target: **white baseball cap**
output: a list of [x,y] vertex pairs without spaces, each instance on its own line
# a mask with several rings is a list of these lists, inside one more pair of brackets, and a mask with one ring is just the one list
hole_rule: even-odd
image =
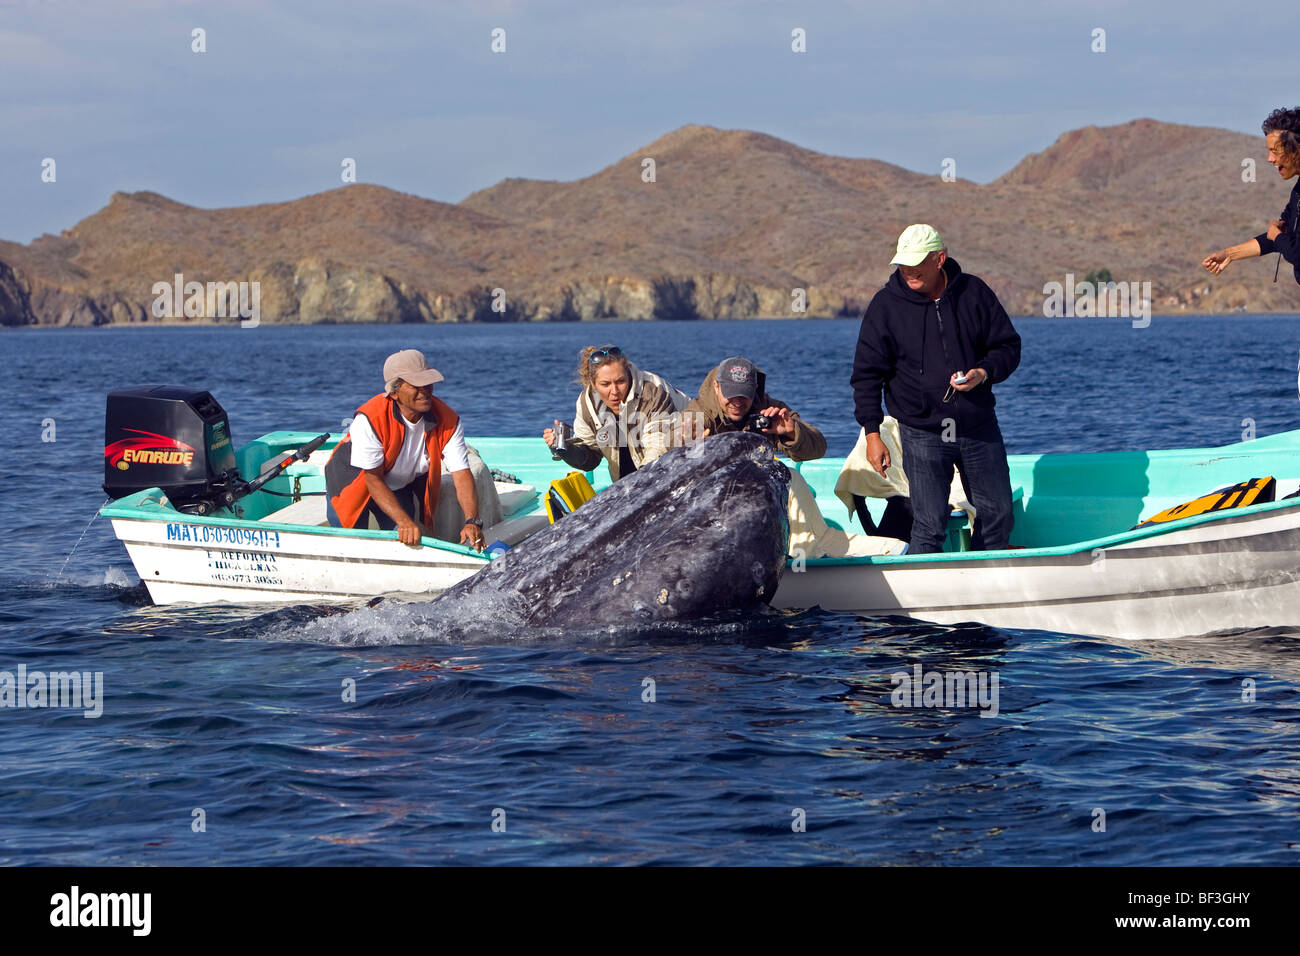
[[903,231],[898,240],[896,253],[891,264],[912,267],[920,264],[931,252],[944,249],[945,245],[941,236],[933,226],[926,224],[913,224]]

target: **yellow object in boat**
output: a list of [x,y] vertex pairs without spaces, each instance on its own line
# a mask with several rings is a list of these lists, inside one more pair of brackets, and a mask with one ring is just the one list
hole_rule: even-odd
[[545,500],[546,509],[549,522],[553,524],[561,517],[574,511],[597,494],[584,473],[575,471],[569,473],[563,478],[551,482]]

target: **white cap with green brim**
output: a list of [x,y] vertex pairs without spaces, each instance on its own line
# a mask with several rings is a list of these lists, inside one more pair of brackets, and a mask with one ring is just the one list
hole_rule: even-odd
[[905,229],[899,238],[896,253],[891,264],[912,267],[919,265],[930,253],[945,248],[943,239],[935,228],[927,224],[914,224]]

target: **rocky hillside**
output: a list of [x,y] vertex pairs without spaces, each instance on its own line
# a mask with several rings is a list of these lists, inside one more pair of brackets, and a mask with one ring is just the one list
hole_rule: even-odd
[[[1292,280],[1272,284],[1272,261],[1239,263],[1217,279],[1198,268],[1204,254],[1257,233],[1284,205],[1289,188],[1267,163],[1261,137],[1140,120],[1117,127],[1073,130],[987,186],[912,172],[880,161],[826,156],[756,132],[684,126],[583,180],[566,183],[508,179],[453,206],[362,183],[286,203],[210,211],[186,206],[153,193],[115,194],[106,207],[59,236],[45,236],[26,246],[0,241],[0,324],[83,325],[147,321],[210,321],[212,316],[158,319],[153,286],[182,273],[186,282],[258,282],[261,321],[275,323],[709,318],[792,316],[796,289],[805,290],[806,316],[856,315],[887,276],[895,237],[911,221],[938,225],[962,267],[986,278],[1014,314],[1043,314],[1043,284],[1106,268],[1115,279],[1152,283],[1155,312],[1300,311],[1300,292]],[[1257,183],[1242,183],[1242,160],[1255,159]],[[654,159],[654,183],[642,180],[646,158]]]

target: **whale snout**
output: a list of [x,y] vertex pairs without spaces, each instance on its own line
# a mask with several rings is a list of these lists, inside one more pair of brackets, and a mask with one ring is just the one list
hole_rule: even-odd
[[726,432],[671,451],[613,485],[572,513],[492,562],[491,566],[447,591],[432,603],[473,609],[484,602],[466,600],[480,591],[503,592],[489,605],[521,608],[522,623],[533,626],[599,626],[637,621],[676,620],[753,607],[771,600],[784,567],[789,536],[787,505],[789,471],[775,457],[771,444],[759,435]]

